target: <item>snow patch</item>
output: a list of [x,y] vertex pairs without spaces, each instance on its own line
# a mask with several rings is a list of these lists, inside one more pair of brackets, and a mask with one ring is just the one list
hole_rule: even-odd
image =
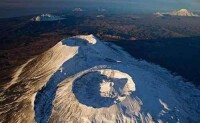
[[38,16],[37,16],[31,19],[33,21],[56,21],[66,19],[64,18],[50,14],[43,14]]
[[81,8],[75,8],[71,11],[78,12],[82,12],[84,10]]
[[197,17],[200,15],[194,14],[195,13],[188,11],[190,10],[185,9],[181,9],[177,11],[167,12],[156,12],[155,15],[159,17],[162,16],[167,16],[165,15],[169,16],[167,15],[174,16],[186,16]]

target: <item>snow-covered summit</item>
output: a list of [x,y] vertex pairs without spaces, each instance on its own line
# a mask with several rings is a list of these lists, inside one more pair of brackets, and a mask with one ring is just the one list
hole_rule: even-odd
[[51,63],[52,66],[59,65],[60,67],[52,76],[36,98],[36,103],[35,107],[36,121],[41,122],[49,121],[50,122],[73,122],[75,121],[79,123],[98,122],[177,122],[196,122],[200,120],[199,106],[200,98],[200,91],[196,89],[192,85],[184,83],[180,77],[176,77],[172,75],[166,70],[158,66],[142,61],[135,60],[120,48],[112,44],[103,42],[99,40],[93,35],[88,35],[84,36],[82,35],[62,40],[59,44],[55,46],[51,52],[54,52],[58,49],[64,49],[59,51],[57,58],[68,56],[63,62],[63,64],[57,64],[56,59],[52,60],[56,63]]
[[171,13],[177,16],[199,16],[195,14],[194,13],[189,11],[190,10],[185,9],[181,9],[177,11],[178,12]]
[[66,19],[64,18],[50,14],[43,14],[38,16],[37,16],[31,19],[33,21],[56,21]]
[[95,17],[100,18],[104,18],[106,16],[102,15],[98,15]]
[[[64,39],[48,50],[40,55],[33,58],[19,68],[14,75],[13,80],[9,83],[1,94],[1,103],[6,101],[6,105],[0,108],[1,109],[0,118],[2,122],[9,122],[13,123],[17,122],[34,123],[32,122],[44,123],[48,122],[53,123],[65,122],[70,123],[89,123],[93,122],[98,123],[104,122],[108,123],[112,123],[116,122],[125,123],[137,122],[141,123],[154,122],[168,122],[172,123],[177,122],[185,123],[192,122],[200,122],[200,90],[197,89],[192,85],[183,81],[181,77],[174,76],[167,70],[156,65],[153,65],[144,61],[139,61],[130,56],[119,47],[110,43],[103,42],[92,35],[81,35],[65,39]],[[12,91],[13,96],[9,96]]]
[[194,14],[195,13],[188,11],[190,10],[185,9],[181,9],[177,11],[167,12],[159,12],[155,13],[155,15],[160,16],[168,15],[175,16],[192,16],[190,17],[195,16],[196,17],[200,15]]

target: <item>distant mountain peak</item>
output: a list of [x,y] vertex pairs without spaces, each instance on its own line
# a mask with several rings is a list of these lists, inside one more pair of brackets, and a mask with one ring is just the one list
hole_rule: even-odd
[[175,13],[175,14],[179,16],[195,16],[195,14],[194,14],[188,10],[186,9],[181,9],[179,10]]
[[32,18],[31,21],[56,21],[66,19],[64,18],[50,14],[47,13],[47,14],[38,15],[38,16]]
[[75,8],[71,11],[78,12],[80,12],[85,11],[81,8]]
[[181,9],[178,11],[183,12],[190,12],[186,9]]
[[177,11],[165,12],[159,12],[155,13],[155,15],[160,16],[170,15],[171,16],[192,16],[190,17],[195,16],[196,17],[200,15],[194,14],[195,13],[188,11],[190,10],[185,9],[181,9]]

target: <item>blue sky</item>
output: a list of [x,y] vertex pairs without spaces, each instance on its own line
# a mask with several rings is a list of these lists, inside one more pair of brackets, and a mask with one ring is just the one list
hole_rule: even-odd
[[144,9],[147,8],[153,10],[169,10],[174,9],[185,8],[189,9],[196,10],[200,9],[200,0],[0,0],[0,7],[6,7],[4,6],[11,7],[54,7],[58,7],[60,6],[61,8],[67,6],[65,7],[69,6],[68,7],[76,5],[79,6],[87,6],[85,5],[90,4],[88,7],[96,5],[94,6],[109,6],[115,8],[122,8],[124,7],[128,9],[131,9],[131,7],[138,7],[136,8],[144,7]]
[[14,16],[25,15],[44,12],[53,12],[63,10],[71,9],[74,7],[91,8],[95,9],[100,8],[105,8],[109,10],[125,11],[132,12],[145,12],[166,11],[177,10],[183,8],[184,8],[188,9],[192,11],[196,11],[200,12],[200,0],[0,0],[0,18],[6,16]]

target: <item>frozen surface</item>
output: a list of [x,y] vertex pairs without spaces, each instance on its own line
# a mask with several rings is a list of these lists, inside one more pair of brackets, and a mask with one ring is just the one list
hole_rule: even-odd
[[[190,84],[183,81],[181,77],[171,75],[167,70],[155,65],[142,61],[138,61],[130,56],[120,48],[112,44],[107,45],[107,44],[100,41],[92,35],[85,36],[78,36],[67,39],[61,41],[62,45],[70,52],[59,52],[59,55],[66,55],[71,56],[62,65],[51,77],[46,85],[37,94],[35,102],[35,118],[37,122],[67,122],[65,123],[74,122],[82,123],[95,122],[99,123],[102,122],[107,122],[111,123],[116,122],[170,122],[182,122],[180,123],[196,122],[200,121],[200,91]],[[52,65],[56,65],[53,62]]]

